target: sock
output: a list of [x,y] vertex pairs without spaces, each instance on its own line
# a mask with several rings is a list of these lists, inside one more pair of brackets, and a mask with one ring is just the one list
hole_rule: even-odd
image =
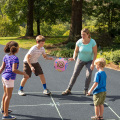
[[45,83],[44,85],[43,83],[43,88],[46,89],[47,88]]
[[19,90],[23,90],[23,88],[24,87],[20,86]]

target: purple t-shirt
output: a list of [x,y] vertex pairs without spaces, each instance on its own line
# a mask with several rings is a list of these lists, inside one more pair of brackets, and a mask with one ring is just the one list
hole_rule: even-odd
[[12,72],[12,65],[15,63],[17,63],[17,70],[19,66],[19,61],[18,57],[14,55],[10,55],[6,54],[3,59],[3,62],[5,62],[5,69],[3,73],[2,72],[2,77],[6,79],[7,80],[11,79],[14,80],[15,80],[16,76],[16,73]]

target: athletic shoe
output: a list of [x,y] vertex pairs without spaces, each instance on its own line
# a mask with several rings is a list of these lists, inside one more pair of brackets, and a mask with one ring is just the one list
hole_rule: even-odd
[[67,95],[71,94],[71,90],[67,89],[61,93],[63,94],[61,95]]
[[21,96],[26,96],[26,95],[23,90],[18,90],[18,94]]
[[[8,114],[9,114],[13,111],[11,109],[8,109]],[[3,112],[5,111],[1,110],[1,114],[5,113]]]
[[3,115],[2,120],[12,120],[16,119],[16,117],[8,115],[9,116],[4,116]]
[[50,89],[45,89],[43,92],[43,94],[48,95],[50,95],[52,93],[48,90]]

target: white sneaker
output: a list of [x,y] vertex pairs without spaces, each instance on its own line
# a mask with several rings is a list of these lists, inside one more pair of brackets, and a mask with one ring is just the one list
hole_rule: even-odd
[[48,90],[50,89],[45,89],[43,92],[43,94],[48,95],[50,95],[52,93]]
[[18,90],[18,94],[21,96],[25,96],[26,95],[23,90]]

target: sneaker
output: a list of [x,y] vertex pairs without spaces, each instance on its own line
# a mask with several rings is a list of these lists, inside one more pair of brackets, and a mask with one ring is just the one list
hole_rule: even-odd
[[[8,109],[8,114],[9,114],[13,111],[11,109]],[[5,113],[3,112],[5,111],[1,110],[1,114]]]
[[18,94],[21,96],[26,96],[26,95],[23,90],[18,90]]
[[16,119],[16,117],[8,115],[9,116],[4,116],[3,115],[2,120],[12,120]]
[[43,92],[43,94],[48,95],[50,95],[52,93],[48,90],[50,89],[45,89]]
[[61,95],[67,95],[71,94],[71,90],[67,89],[61,93],[63,94]]

